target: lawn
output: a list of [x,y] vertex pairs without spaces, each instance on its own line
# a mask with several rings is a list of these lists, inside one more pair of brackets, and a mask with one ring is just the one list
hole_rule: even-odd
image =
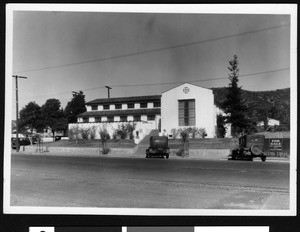
[[[44,145],[46,145],[49,147],[80,147],[95,148],[99,147],[99,142],[101,146],[101,141],[99,140],[78,140],[77,142],[74,140],[59,140],[59,141],[44,143]],[[107,147],[110,148],[132,148],[136,146],[136,145],[134,142],[134,140],[123,140],[119,139],[121,140],[111,140],[107,141]]]

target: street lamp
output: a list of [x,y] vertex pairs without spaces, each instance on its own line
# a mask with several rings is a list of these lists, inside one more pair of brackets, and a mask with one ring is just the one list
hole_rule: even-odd
[[19,152],[19,143],[18,136],[19,132],[18,121],[18,78],[28,79],[27,78],[27,77],[15,75],[12,75],[12,77],[15,77],[16,81],[16,151]]
[[112,89],[112,88],[108,86],[104,86],[107,88],[108,92],[108,98],[110,98],[110,89]]

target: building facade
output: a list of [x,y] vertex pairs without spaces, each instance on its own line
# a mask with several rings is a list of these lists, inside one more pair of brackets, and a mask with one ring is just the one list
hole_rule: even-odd
[[93,128],[99,131],[101,128],[105,128],[111,136],[120,125],[127,123],[135,123],[135,131],[134,135],[138,135],[135,142],[138,142],[152,130],[157,129],[162,134],[172,137],[172,129],[184,129],[190,127],[205,129],[207,137],[215,137],[216,115],[216,109],[214,105],[214,98],[212,90],[186,83],[161,93],[162,95],[139,96],[133,97],[108,98],[96,99],[86,103],[87,111],[79,115],[76,124],[70,124],[69,129],[75,126],[85,129],[94,127]]
[[161,108],[161,131],[168,135],[172,135],[172,129],[182,129],[190,127],[201,128],[205,129],[206,133],[209,138],[215,137],[216,117],[216,108],[214,105],[214,98],[213,91],[193,84],[186,83],[171,89],[162,93]]
[[148,96],[127,97],[119,98],[111,98],[97,99],[86,103],[87,111],[79,115],[78,116],[78,122],[88,123],[119,122],[156,122],[160,118],[161,112],[161,95],[152,95]]
[[[69,130],[78,125],[81,129],[93,128],[97,131],[105,128],[112,137],[115,131],[120,125],[129,123],[135,125],[135,129],[134,133],[136,142],[140,140],[152,130],[155,129],[159,129],[160,125],[161,109],[161,95],[151,95],[147,96],[126,97],[118,98],[109,98],[97,99],[87,102],[86,105],[87,111],[77,116],[77,124],[69,124]],[[99,138],[98,134],[95,138]]]

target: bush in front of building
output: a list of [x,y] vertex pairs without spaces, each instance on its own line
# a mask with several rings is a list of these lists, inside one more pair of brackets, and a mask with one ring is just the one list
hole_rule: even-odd
[[94,126],[92,126],[90,130],[90,139],[93,140],[96,138],[96,127]]
[[126,129],[128,136],[129,134],[129,139],[134,139],[134,134],[133,133],[136,127],[136,123],[133,122],[131,125],[131,123],[127,123],[126,125]]
[[118,125],[118,127],[115,131],[113,135],[113,138],[116,139],[126,139],[127,137],[128,132],[127,125],[125,124],[120,124],[122,125]]
[[81,136],[83,140],[88,140],[90,136],[90,129],[88,128],[81,128],[80,131]]
[[181,156],[181,158],[184,154],[184,149],[180,149],[176,151],[176,155],[178,156]]
[[108,154],[110,152],[110,148],[105,147],[105,148],[102,149],[102,154]]
[[77,125],[75,126],[74,126],[68,130],[68,136],[70,140],[75,140],[76,142],[77,143],[78,143],[78,139],[80,139],[80,129],[78,125]]
[[172,138],[175,138],[173,139],[177,138],[178,134],[178,130],[176,128],[172,128],[171,131]]

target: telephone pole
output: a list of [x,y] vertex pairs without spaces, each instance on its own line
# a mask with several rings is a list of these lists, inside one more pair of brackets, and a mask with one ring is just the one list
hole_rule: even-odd
[[108,98],[110,98],[110,89],[112,89],[112,88],[108,86],[104,86],[108,89]]
[[12,75],[12,77],[15,77],[16,83],[15,81],[16,89],[16,151],[19,152],[19,143],[18,136],[19,132],[18,121],[18,78],[28,79],[27,78],[27,77],[15,75]]

